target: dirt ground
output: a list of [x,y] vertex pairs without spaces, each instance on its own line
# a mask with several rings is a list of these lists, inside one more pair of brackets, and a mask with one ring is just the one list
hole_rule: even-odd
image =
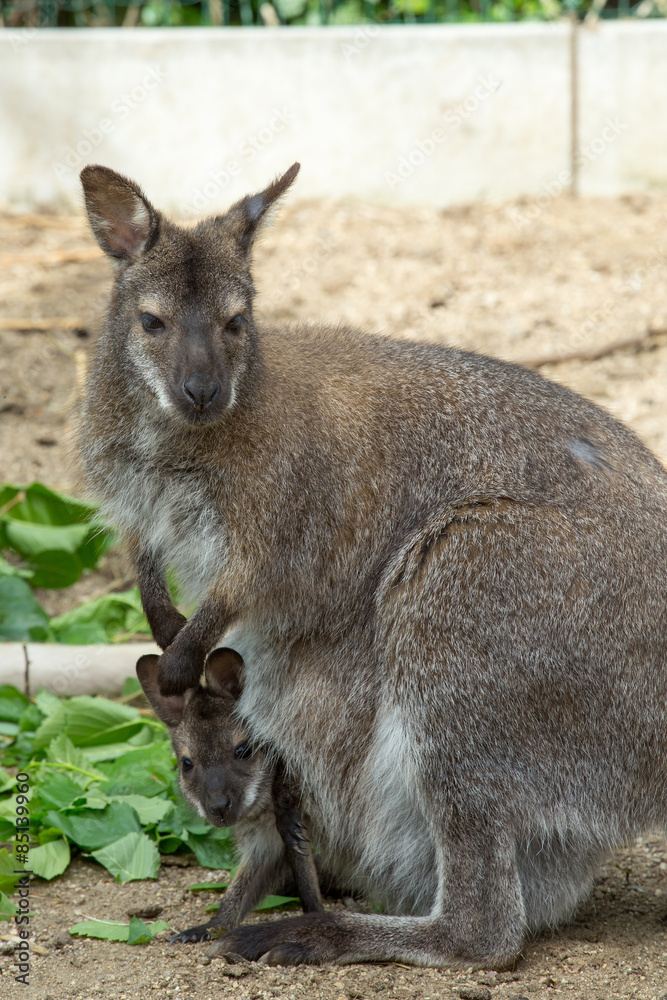
[[[541,209],[531,202],[481,206],[447,211],[398,209],[351,203],[316,202],[288,204],[257,250],[258,315],[279,320],[308,318],[345,322],[398,336],[447,343],[530,363],[574,353],[602,356],[541,365],[543,373],[591,397],[634,428],[663,461],[667,462],[667,195],[636,195],[616,200],[555,200]],[[200,920],[206,900],[185,888],[203,876],[196,868],[162,867],[158,881],[116,886],[101,867],[79,859],[59,881],[33,884],[34,928],[31,987],[14,984],[9,926],[0,927],[0,996],[56,1000],[235,997],[241,1000],[302,996],[332,1000],[369,1000],[374,997],[536,1000],[567,996],[580,1000],[628,998],[667,1000],[667,843],[651,839],[613,857],[571,925],[527,944],[515,971],[498,974],[421,970],[395,965],[283,969],[205,960],[206,945],[166,946],[167,933],[145,948],[78,939],[63,945],[58,935],[84,915],[126,919],[128,910],[156,905],[175,931]],[[78,388],[102,321],[111,272],[80,219],[0,215],[0,479],[23,483],[38,479],[54,487],[77,491],[77,470],[71,447]],[[100,569],[66,593],[43,592],[40,596],[52,614],[130,580],[124,558],[113,553]]]

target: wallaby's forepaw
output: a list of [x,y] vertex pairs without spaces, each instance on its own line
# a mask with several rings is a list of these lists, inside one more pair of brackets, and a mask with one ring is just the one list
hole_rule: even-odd
[[344,928],[339,927],[336,915],[329,913],[315,913],[298,917],[255,925],[245,925],[230,932],[215,943],[207,953],[208,957],[223,957],[229,954],[235,954],[247,959],[273,965],[323,964],[337,961],[346,951],[345,942],[346,936]]
[[210,940],[210,926],[205,924],[186,929],[175,935],[170,940],[168,944],[197,942]]
[[196,647],[180,644],[177,640],[174,644],[167,648],[160,658],[158,670],[158,683],[161,695],[165,696],[182,694],[186,689],[198,686],[204,667],[205,654]]
[[187,619],[179,612],[175,608],[170,611],[169,615],[164,617],[158,622],[152,623],[152,628],[153,636],[157,645],[164,651],[172,644],[183,627],[187,623]]

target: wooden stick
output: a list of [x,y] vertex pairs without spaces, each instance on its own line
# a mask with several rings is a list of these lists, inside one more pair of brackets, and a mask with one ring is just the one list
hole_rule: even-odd
[[642,334],[634,337],[614,341],[609,344],[590,349],[585,349],[564,354],[549,355],[539,358],[521,359],[517,363],[528,368],[539,368],[544,366],[561,364],[573,361],[595,361],[599,359],[621,351],[630,350],[637,352],[652,348],[658,339],[667,336],[667,328],[650,328]]
[[85,329],[86,325],[80,317],[48,317],[35,319],[21,318],[0,318],[0,331],[9,330],[21,332],[30,331],[68,330]]
[[10,266],[17,263],[45,265],[72,262],[84,262],[102,258],[102,252],[97,247],[88,247],[80,249],[58,250],[47,253],[22,253],[0,254],[0,266]]

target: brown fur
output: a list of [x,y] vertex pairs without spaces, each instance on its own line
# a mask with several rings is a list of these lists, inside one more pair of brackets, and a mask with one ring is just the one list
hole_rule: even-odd
[[[390,915],[318,914],[233,931],[222,947],[255,957],[267,952],[294,961],[400,960],[422,964],[490,966],[512,960],[528,932],[564,919],[585,892],[604,853],[639,832],[667,825],[667,475],[634,434],[582,397],[519,367],[465,352],[380,338],[347,329],[310,326],[256,329],[252,314],[251,243],[264,212],[294,177],[294,169],[268,189],[188,232],[165,221],[128,182],[101,167],[82,173],[90,217],[101,244],[121,247],[109,317],[89,384],[80,437],[88,481],[134,549],[146,612],[163,647],[159,681],[165,695],[197,685],[206,654],[225,635],[247,664],[240,710],[256,740],[272,744],[300,789],[302,807],[328,871],[381,903]],[[169,601],[163,577],[170,565],[200,606],[184,626]],[[184,384],[196,375],[195,385],[219,388],[206,406],[185,394]],[[159,335],[143,330],[139,317],[148,311],[164,322]]]

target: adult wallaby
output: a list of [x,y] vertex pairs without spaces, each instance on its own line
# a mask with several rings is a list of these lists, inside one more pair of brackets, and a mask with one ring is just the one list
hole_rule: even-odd
[[252,741],[234,711],[242,689],[243,664],[240,656],[232,649],[217,649],[208,658],[205,671],[206,684],[179,695],[163,696],[158,688],[158,656],[144,655],[136,663],[136,672],[144,692],[155,711],[169,729],[179,768],[179,783],[182,795],[206,820],[216,826],[234,826],[236,846],[242,858],[216,914],[208,922],[187,929],[174,936],[170,943],[207,940],[213,928],[233,929],[265,895],[276,890],[292,872],[305,913],[323,909],[315,863],[293,793],[286,784],[279,762],[272,761]]
[[[261,219],[297,175],[297,164],[264,191],[189,230],[175,226],[154,210],[136,185],[104,167],[89,166],[81,174],[93,233],[117,266],[111,307],[87,390],[81,438],[87,480],[132,548],[145,609],[162,653],[158,678],[164,695],[196,686],[207,654],[225,636],[246,662],[245,684],[239,708],[254,740],[271,744],[300,789],[301,806],[326,870],[383,903],[389,914],[319,913],[232,931],[218,946],[247,956],[306,962],[390,960],[439,965],[500,965],[515,957],[527,932],[563,919],[584,894],[604,853],[638,832],[667,825],[667,474],[635,436],[595,405],[523,368],[441,346],[409,343],[323,326],[255,327],[250,253]],[[200,604],[187,623],[172,606],[164,579],[169,565]]]

